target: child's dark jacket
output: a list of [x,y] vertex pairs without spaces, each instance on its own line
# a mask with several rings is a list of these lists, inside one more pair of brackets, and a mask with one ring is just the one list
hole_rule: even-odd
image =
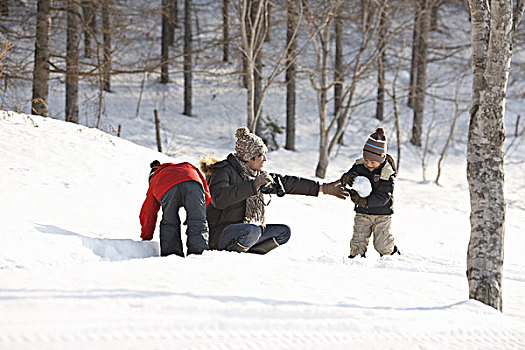
[[360,176],[364,176],[369,179],[372,187],[372,192],[366,199],[367,203],[365,207],[361,207],[355,206],[354,210],[358,213],[373,215],[389,215],[393,214],[393,202],[394,180],[396,174],[396,170],[394,162],[391,156],[387,155],[386,159],[378,168],[371,172],[365,167],[363,158],[358,159],[349,171],[350,172],[356,172]]

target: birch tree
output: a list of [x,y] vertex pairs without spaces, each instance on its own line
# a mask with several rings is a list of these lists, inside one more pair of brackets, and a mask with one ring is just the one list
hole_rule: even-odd
[[470,216],[471,232],[467,256],[467,276],[469,287],[469,298],[478,300],[498,310],[502,311],[502,282],[504,229],[506,205],[504,195],[504,155],[503,151],[505,135],[504,119],[506,100],[506,91],[513,49],[513,41],[517,26],[521,19],[525,8],[525,3],[518,0],[515,13],[512,0],[469,0],[472,27],[471,31],[473,80],[470,111],[470,122],[467,149],[467,178],[469,185],[471,212]]

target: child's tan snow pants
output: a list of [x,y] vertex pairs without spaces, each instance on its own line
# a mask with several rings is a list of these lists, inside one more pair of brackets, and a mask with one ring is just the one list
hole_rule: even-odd
[[374,233],[373,243],[377,252],[383,255],[388,255],[392,253],[394,246],[394,239],[390,231],[392,215],[372,215],[357,213],[356,212],[354,220],[353,236],[350,242],[350,255],[354,256],[361,255],[361,256],[366,253],[370,236]]

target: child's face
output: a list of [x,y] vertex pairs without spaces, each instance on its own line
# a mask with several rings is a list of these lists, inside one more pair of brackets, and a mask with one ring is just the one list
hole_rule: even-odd
[[373,171],[378,168],[381,164],[379,162],[366,159],[364,159],[364,164],[367,169],[372,172]]

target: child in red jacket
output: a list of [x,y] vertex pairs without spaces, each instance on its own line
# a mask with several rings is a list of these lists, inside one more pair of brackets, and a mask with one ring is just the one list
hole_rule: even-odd
[[208,186],[204,177],[196,167],[186,162],[177,164],[169,163],[161,164],[157,159],[150,164],[151,170],[149,176],[149,186],[146,197],[140,212],[141,236],[142,240],[151,240],[156,226],[157,214],[161,206],[163,210],[162,219],[160,223],[160,239],[161,257],[173,254],[184,257],[181,238],[180,218],[178,212],[180,207],[184,207],[186,211],[186,216],[187,254],[201,254],[204,250],[208,250],[208,228],[206,220],[206,206],[211,200]]

